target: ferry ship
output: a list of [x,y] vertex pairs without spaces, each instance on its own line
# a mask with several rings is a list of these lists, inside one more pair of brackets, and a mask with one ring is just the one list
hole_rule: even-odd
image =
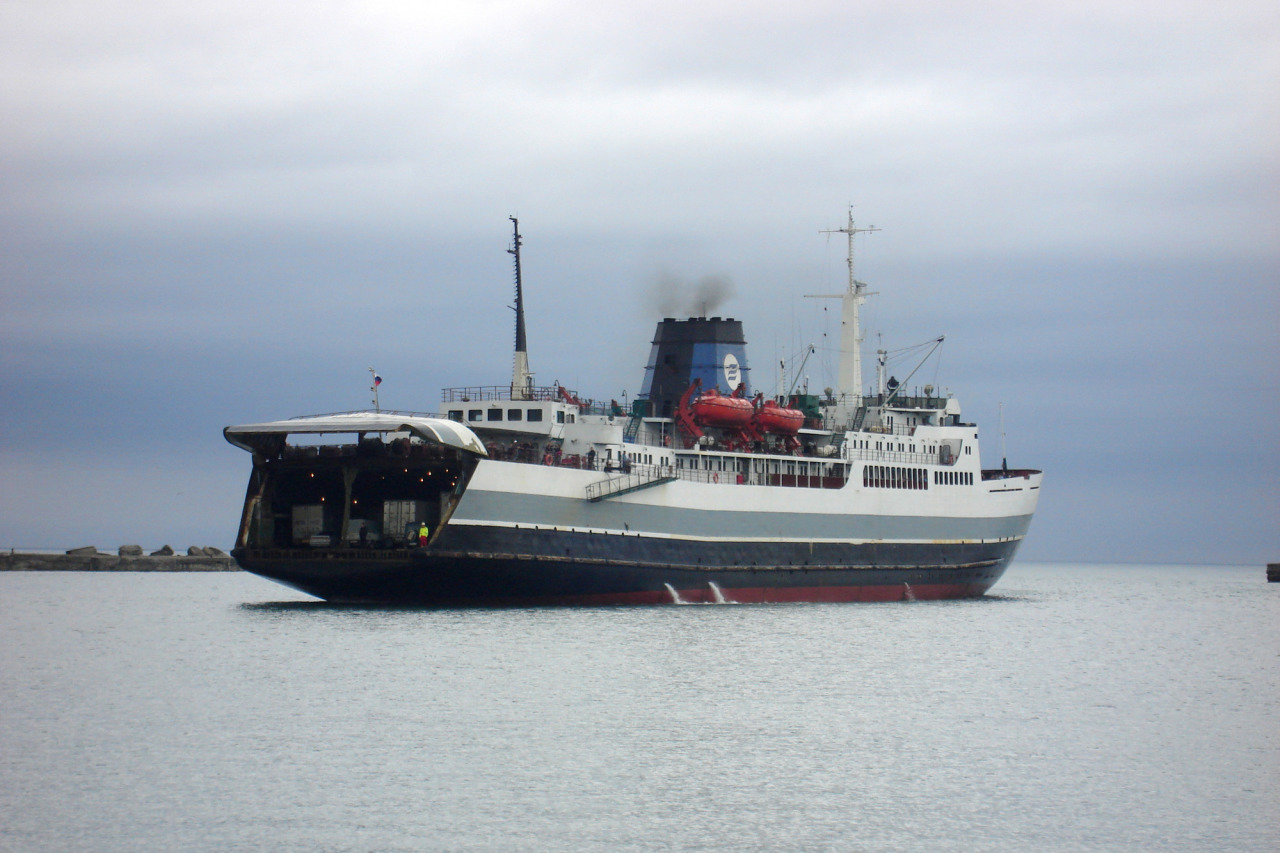
[[957,399],[885,378],[885,353],[878,353],[875,388],[863,390],[860,317],[868,286],[853,275],[854,224],[851,213],[847,226],[831,231],[848,235],[848,286],[840,295],[842,324],[838,388],[770,397],[752,391],[742,323],[729,317],[662,318],[656,328],[640,394],[627,406],[586,402],[568,387],[534,385],[527,353],[518,221],[512,217],[516,316],[515,357],[509,385],[446,388],[435,415],[381,411],[374,380],[374,410],[226,427],[225,439],[252,454],[252,467],[233,556],[243,569],[332,602],[446,607],[927,600],[981,596],[999,580],[1027,533],[1043,479],[1039,470],[981,467],[978,426],[963,420]]

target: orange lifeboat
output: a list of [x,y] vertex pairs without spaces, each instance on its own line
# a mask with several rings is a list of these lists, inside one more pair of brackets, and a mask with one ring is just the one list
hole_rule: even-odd
[[799,410],[782,406],[771,400],[767,400],[755,414],[755,423],[762,432],[791,435],[797,434],[804,421],[804,414]]
[[712,389],[703,393],[690,407],[696,422],[701,425],[724,428],[740,428],[751,422],[754,412],[754,408],[751,402],[745,399],[721,395],[716,390]]

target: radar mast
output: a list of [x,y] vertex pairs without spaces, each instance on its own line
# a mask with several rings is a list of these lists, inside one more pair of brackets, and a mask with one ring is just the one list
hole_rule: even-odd
[[868,295],[867,284],[855,278],[855,235],[862,233],[871,233],[882,230],[873,226],[865,228],[856,228],[850,206],[847,226],[837,229],[826,229],[819,231],[824,234],[841,233],[847,235],[848,288],[843,294],[817,295],[811,298],[837,298],[842,300],[839,370],[835,409],[832,413],[835,428],[847,427],[862,401],[862,369],[861,348],[863,337],[860,326],[860,308]]

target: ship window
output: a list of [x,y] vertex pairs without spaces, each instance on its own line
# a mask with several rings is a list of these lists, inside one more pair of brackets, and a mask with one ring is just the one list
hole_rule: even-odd
[[565,423],[565,412],[562,410],[557,410],[556,414],[557,416],[557,423],[561,424]]
[[540,409],[530,409],[528,411],[526,420],[529,422],[541,422],[543,419],[543,411]]
[[461,422],[463,419],[463,410],[450,410],[448,414],[449,419],[455,421]]
[[478,421],[482,419],[483,414],[482,410],[468,410],[468,420],[473,421]]
[[502,420],[502,410],[500,409],[495,408],[487,410],[487,421],[493,422]]
[[510,421],[521,421],[523,416],[523,410],[519,409],[509,409],[507,412],[507,419]]

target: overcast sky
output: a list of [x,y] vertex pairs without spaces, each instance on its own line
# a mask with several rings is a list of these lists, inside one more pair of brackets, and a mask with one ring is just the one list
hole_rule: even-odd
[[597,399],[637,393],[668,283],[715,279],[732,293],[711,312],[744,320],[754,384],[771,388],[775,364],[814,342],[820,350],[804,370],[814,388],[834,384],[838,318],[804,294],[837,291],[845,283],[844,241],[818,233],[855,219],[883,230],[858,240],[857,275],[872,284],[866,357],[946,334],[941,356],[917,376],[951,391],[982,428],[984,463],[1000,464],[999,406],[1003,401],[1009,465],[1046,470],[1041,507],[1021,556],[1032,560],[1257,563],[1280,560],[1280,14],[1275,2],[878,3],[316,2],[7,2],[0,20],[0,546],[23,548],[231,545],[250,461],[220,436],[225,425],[368,406],[369,365],[383,374],[382,407],[435,412],[441,386],[509,382],[512,334],[509,214],[521,218],[531,363],[540,385],[557,380]]

